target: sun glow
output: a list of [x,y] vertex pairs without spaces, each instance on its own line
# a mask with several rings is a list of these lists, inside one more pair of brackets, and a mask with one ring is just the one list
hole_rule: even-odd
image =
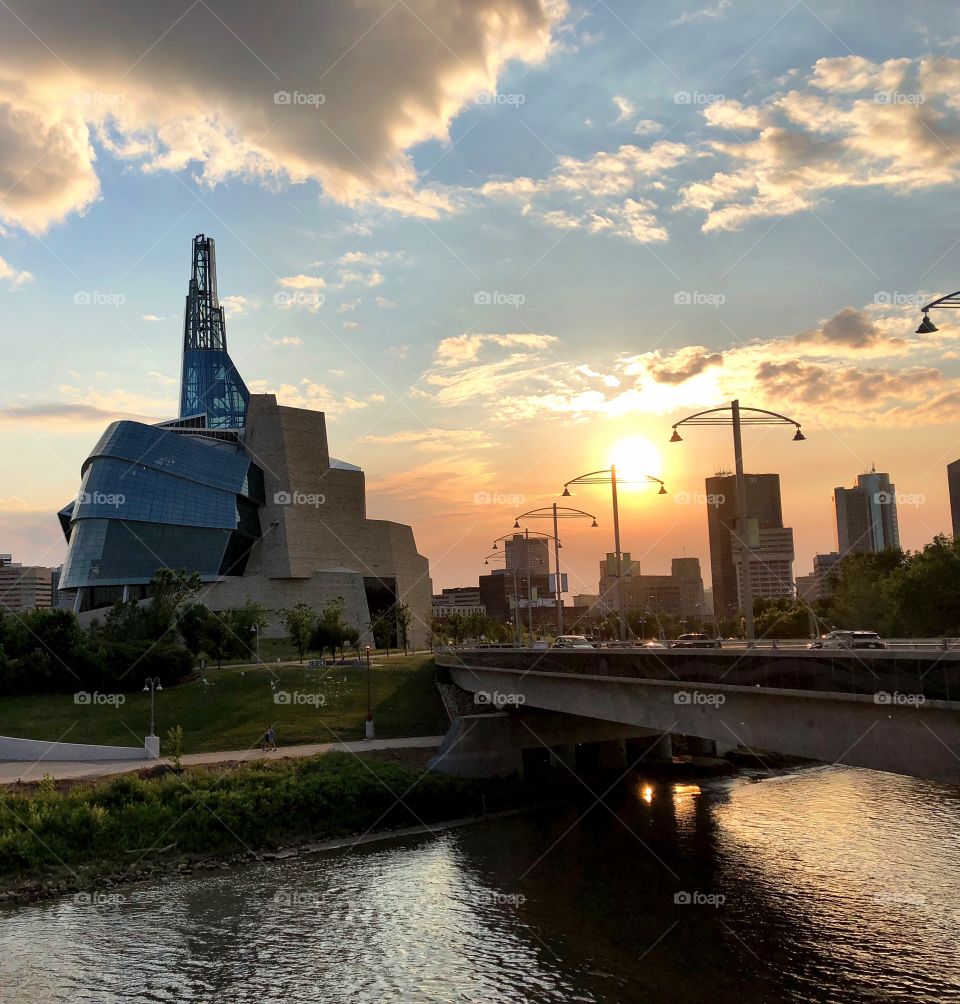
[[616,465],[618,478],[643,480],[644,476],[662,477],[663,465],[659,449],[648,439],[640,435],[619,440],[611,449],[609,458],[611,463]]

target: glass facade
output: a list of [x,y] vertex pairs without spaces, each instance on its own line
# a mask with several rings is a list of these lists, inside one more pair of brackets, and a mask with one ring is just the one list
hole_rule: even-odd
[[119,586],[149,583],[159,567],[184,568],[198,572],[205,581],[243,573],[250,547],[260,537],[259,508],[263,503],[263,474],[237,444],[211,441],[163,428],[123,420],[108,427],[83,465],[81,491],[76,500],[58,513],[69,543],[60,584],[61,589]]
[[208,427],[214,429],[242,428],[245,423],[249,392],[226,351],[217,349],[185,349],[183,357],[180,415],[184,417],[205,414]]

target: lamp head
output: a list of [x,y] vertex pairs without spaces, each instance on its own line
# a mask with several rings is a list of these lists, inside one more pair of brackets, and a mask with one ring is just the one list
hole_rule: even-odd
[[938,329],[930,319],[928,313],[924,310],[923,318],[920,324],[916,330],[917,334],[932,333],[938,331]]
[[158,691],[162,691],[163,690],[162,685],[158,682],[156,685],[155,689]]
[[794,436],[793,441],[797,442],[806,440],[806,438],[798,425]]
[[570,497],[571,495],[568,486],[565,485],[561,497]]
[[667,490],[665,486],[662,483],[658,492],[659,495],[663,495],[667,494]]
[[516,519],[514,525],[514,529],[520,529],[519,519]]
[[677,430],[674,426],[672,435],[669,441],[672,443],[682,442],[682,438]]
[[489,562],[486,558],[484,561],[484,565],[489,565]]
[[596,528],[598,527],[598,523],[596,519],[594,518],[591,525],[591,528]]
[[498,544],[495,540],[493,544],[493,549],[498,549]]

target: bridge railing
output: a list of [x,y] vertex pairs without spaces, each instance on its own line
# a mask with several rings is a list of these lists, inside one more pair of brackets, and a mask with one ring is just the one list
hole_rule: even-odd
[[657,680],[689,686],[729,686],[833,692],[873,697],[877,704],[916,705],[927,700],[960,701],[960,645],[943,646],[940,639],[926,641],[940,643],[921,646],[915,638],[882,650],[828,648],[810,649],[805,641],[789,645],[762,643],[747,648],[745,642],[717,648],[662,648],[632,647],[531,649],[508,646],[467,646],[442,649],[440,664],[513,671]]

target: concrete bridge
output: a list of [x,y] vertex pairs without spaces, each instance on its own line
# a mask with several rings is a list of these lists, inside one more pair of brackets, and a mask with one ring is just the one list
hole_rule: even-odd
[[436,658],[442,678],[467,693],[433,764],[434,769],[465,774],[503,774],[522,769],[525,754],[537,750],[568,761],[578,744],[596,744],[596,754],[611,766],[625,758],[664,759],[671,755],[670,736],[688,735],[692,752],[720,755],[734,747],[780,753],[960,784],[960,651],[894,650],[885,651],[720,649],[716,650],[660,649],[545,650],[478,648],[442,650]]

